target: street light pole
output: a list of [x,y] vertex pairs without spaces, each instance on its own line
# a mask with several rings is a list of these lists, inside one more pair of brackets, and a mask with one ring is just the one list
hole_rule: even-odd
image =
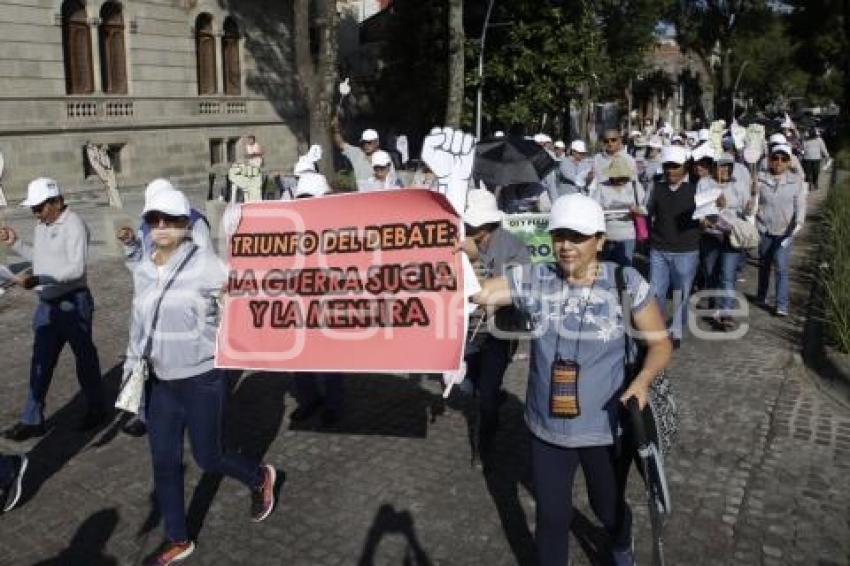
[[736,106],[737,92],[740,81],[744,70],[749,63],[749,60],[745,60],[739,70],[739,72],[733,87],[732,96],[732,114],[731,118],[733,121],[736,117],[735,114]]
[[486,13],[481,35],[480,40],[480,45],[478,67],[478,81],[476,105],[476,137],[479,141],[482,136],[482,117],[483,95],[484,65],[484,54],[487,31],[491,15],[495,0],[489,0],[488,8]]

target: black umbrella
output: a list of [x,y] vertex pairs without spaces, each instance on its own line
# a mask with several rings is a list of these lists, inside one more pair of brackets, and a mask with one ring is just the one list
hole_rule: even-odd
[[518,184],[539,182],[551,171],[556,167],[557,163],[544,148],[532,141],[516,137],[510,137],[479,143],[476,149],[476,156],[473,171],[474,177],[482,181],[489,187],[503,186]]

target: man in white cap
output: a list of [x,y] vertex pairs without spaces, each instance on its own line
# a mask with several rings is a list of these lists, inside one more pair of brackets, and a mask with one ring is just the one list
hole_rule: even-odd
[[375,190],[397,188],[401,188],[404,186],[397,177],[393,168],[391,156],[386,152],[382,150],[378,150],[371,154],[371,159],[373,174],[363,182],[358,181],[358,187],[361,192],[366,192]]
[[[514,348],[513,341],[503,335],[522,329],[522,320],[511,306],[496,310],[493,333],[478,333],[466,349],[467,374],[478,392],[480,422],[478,444],[480,457],[486,466],[495,432],[499,423],[499,398],[504,374],[510,362]],[[467,208],[463,215],[466,231],[465,250],[486,278],[505,275],[506,268],[511,265],[526,265],[530,263],[529,251],[520,240],[501,226],[503,214],[498,208],[495,196],[485,189],[475,189],[468,193]]]
[[557,140],[554,144],[554,152],[556,160],[561,161],[566,157],[566,146],[565,142],[561,140]]
[[342,153],[349,161],[353,168],[356,181],[360,182],[365,181],[371,177],[373,172],[371,158],[374,153],[379,150],[379,136],[377,131],[373,129],[367,129],[362,132],[360,139],[360,147],[356,147],[346,142],[342,135],[338,121],[335,117],[331,124],[334,142]]
[[88,228],[81,218],[66,206],[57,181],[47,178],[37,178],[29,184],[27,197],[21,206],[29,207],[37,219],[32,246],[24,244],[11,227],[0,228],[0,242],[33,263],[33,273],[19,281],[24,288],[37,290],[39,301],[34,315],[33,326],[35,332],[28,398],[19,422],[5,433],[5,437],[16,442],[45,434],[44,413],[46,398],[55,365],[65,344],[69,343],[76,359],[77,378],[87,403],[87,411],[80,425],[80,430],[90,430],[101,424],[107,415],[98,354],[92,339],[93,301],[87,283],[86,275],[90,236]]
[[570,194],[584,192],[588,183],[592,178],[592,162],[587,159],[587,147],[584,141],[580,140],[574,140],[570,146],[570,155],[559,163],[559,169],[562,180],[561,188],[563,194]]
[[683,335],[683,327],[687,318],[687,302],[699,264],[700,222],[692,217],[696,207],[696,185],[687,180],[687,170],[688,154],[685,148],[670,145],[663,148],[662,156],[663,179],[655,183],[647,204],[651,228],[650,247],[650,285],[664,314],[668,291],[672,290],[675,307],[670,333],[675,348],[679,346]]
[[593,163],[593,179],[600,183],[608,179],[605,172],[610,165],[611,161],[615,156],[620,155],[627,161],[631,169],[636,172],[637,168],[633,157],[628,152],[624,146],[621,132],[615,128],[607,128],[603,133],[601,140],[604,148],[594,156]]
[[654,180],[662,174],[661,152],[664,146],[662,137],[655,135],[648,138],[647,151],[643,170],[639,175],[639,179],[644,186],[649,187]]

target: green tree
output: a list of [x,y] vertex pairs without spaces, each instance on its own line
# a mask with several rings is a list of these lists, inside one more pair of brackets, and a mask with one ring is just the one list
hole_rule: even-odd
[[[491,128],[524,125],[526,129],[539,129],[569,108],[569,100],[577,96],[585,86],[591,96],[599,92],[602,83],[600,77],[606,77],[608,60],[605,55],[605,43],[595,15],[588,3],[584,2],[563,6],[539,0],[510,0],[496,3],[493,20],[498,25],[490,31],[486,48],[484,92],[484,118]],[[479,45],[472,43],[468,52],[477,59]],[[477,87],[477,77],[471,73],[467,80],[472,87]]]
[[[681,48],[695,54],[709,75],[714,91],[714,110],[716,115],[727,118],[730,113],[735,78],[734,73],[739,70],[745,61],[740,55],[744,45],[765,35],[779,16],[767,0],[703,0],[695,1],[679,0],[670,7],[669,15],[676,28],[677,40]],[[755,66],[752,60],[748,66]]]
[[787,18],[789,34],[794,42],[794,59],[800,70],[805,73],[807,98],[814,103],[844,100],[845,109],[850,101],[846,89],[849,89],[850,74],[847,69],[850,46],[847,29],[850,3],[845,0],[792,0],[787,3],[793,8]]

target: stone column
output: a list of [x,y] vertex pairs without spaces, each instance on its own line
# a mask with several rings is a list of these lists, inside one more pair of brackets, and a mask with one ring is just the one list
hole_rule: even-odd
[[216,63],[216,93],[220,95],[224,94],[224,57],[222,36],[223,38],[223,32],[219,31],[215,31],[214,35],[215,37]]
[[92,17],[89,21],[90,28],[91,52],[93,83],[93,93],[98,94],[102,93],[101,55],[99,42],[100,32],[99,27],[102,21],[97,17]]

